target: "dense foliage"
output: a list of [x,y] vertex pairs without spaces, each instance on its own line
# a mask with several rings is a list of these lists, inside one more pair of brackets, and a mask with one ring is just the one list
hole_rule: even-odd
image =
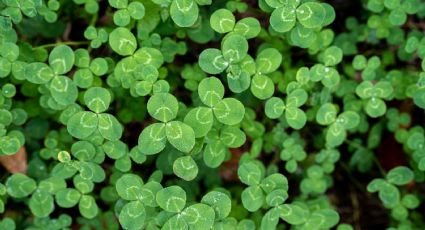
[[279,0],[61,0],[0,0],[0,161],[5,167],[0,176],[0,230],[117,229],[218,229],[297,229],[314,230],[335,228],[341,230],[369,228],[357,215],[367,218],[370,209],[358,207],[372,199],[379,202],[374,209],[380,211],[383,222],[369,229],[425,229],[424,207],[425,159],[425,2],[421,0],[357,0],[353,1]]

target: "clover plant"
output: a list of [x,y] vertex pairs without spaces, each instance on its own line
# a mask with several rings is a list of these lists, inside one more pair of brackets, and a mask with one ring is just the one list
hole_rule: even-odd
[[286,229],[320,230],[385,229],[392,230],[425,229],[423,189],[425,174],[425,2],[418,0],[372,0],[350,1],[290,0],[107,0],[0,0],[0,207],[0,230],[80,229],[133,230],[147,229],[194,230],[221,229],[225,230]]

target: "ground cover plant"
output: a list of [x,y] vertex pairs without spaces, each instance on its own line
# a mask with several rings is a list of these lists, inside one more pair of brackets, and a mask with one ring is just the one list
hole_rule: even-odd
[[0,164],[0,230],[119,229],[219,230],[286,229],[315,230],[388,229],[392,230],[425,229],[425,2],[421,0],[258,0],[0,0]]

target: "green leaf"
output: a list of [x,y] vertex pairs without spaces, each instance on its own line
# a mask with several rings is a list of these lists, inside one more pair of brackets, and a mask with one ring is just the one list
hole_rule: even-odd
[[399,204],[400,200],[400,193],[398,189],[394,185],[387,183],[383,183],[380,188],[379,191],[379,197],[383,203],[385,207],[390,208],[392,208]]
[[55,176],[51,176],[53,177],[50,177],[41,181],[38,186],[38,190],[46,192],[50,194],[56,194],[57,192],[66,188],[66,183],[64,179]]
[[393,88],[390,82],[386,81],[380,81],[375,85],[373,95],[373,97],[388,98],[393,92]]
[[398,8],[390,11],[390,13],[388,17],[390,23],[395,26],[400,26],[406,23],[407,19],[407,15],[402,9]]
[[285,112],[285,117],[288,123],[288,125],[294,129],[300,129],[304,127],[306,123],[307,119],[306,114],[301,109],[294,107],[288,107]]
[[277,225],[279,221],[279,211],[277,208],[273,208],[271,209],[265,213],[265,214],[262,218],[261,222],[261,226],[260,229],[276,229]]
[[73,51],[69,46],[65,45],[59,45],[54,48],[50,53],[49,58],[49,64],[53,70],[57,75],[62,74],[69,72],[74,64],[75,60],[75,56]]
[[157,93],[150,97],[147,104],[147,109],[149,114],[154,118],[162,122],[167,122],[176,118],[179,106],[176,97],[168,93]]
[[75,83],[70,78],[62,76],[57,76],[55,77],[54,77],[49,86],[52,96],[55,100],[57,102],[62,105],[69,105],[76,101],[76,100],[78,96],[78,90]]
[[204,78],[199,84],[198,87],[198,91],[199,97],[204,104],[210,107],[214,107],[217,103],[221,101],[224,95],[224,87],[220,80],[218,78],[214,77]]
[[75,189],[71,188],[67,188],[65,189],[60,191],[56,193],[55,198],[56,202],[59,206],[60,207],[65,208],[69,208],[75,206],[79,201],[81,197],[81,193],[79,192]]
[[360,122],[360,117],[356,112],[350,111],[345,111],[347,112],[343,112],[341,115],[340,114],[336,120],[336,122],[344,126],[345,129],[352,129],[356,127],[357,127]]
[[220,9],[215,11],[214,12],[210,18],[210,22],[211,28],[217,32],[222,33],[227,33],[233,30],[233,29],[235,25],[235,18],[231,11],[230,11],[226,9]]
[[203,107],[196,107],[198,108],[191,109],[187,114],[184,119],[184,123],[188,125],[193,129],[195,134],[195,138],[199,138],[204,136],[211,130],[213,123],[214,116],[213,115],[212,109]]
[[0,149],[2,153],[3,154],[8,155],[12,155],[18,152],[20,147],[23,145],[19,139],[14,137],[5,136],[0,139]]
[[263,190],[267,193],[269,193],[276,189],[284,189],[286,192],[288,189],[288,182],[287,178],[283,175],[279,173],[274,173],[264,178],[261,182],[261,186]]
[[98,125],[98,119],[97,115],[91,112],[82,111],[75,114],[68,120],[67,127],[68,132],[74,137],[81,139],[87,138],[89,136],[97,129]]
[[339,221],[340,219],[338,214],[336,211],[329,209],[321,209],[323,210],[318,210],[313,212],[307,221],[303,226],[303,228],[308,229],[330,229],[336,225]]
[[223,219],[227,217],[230,213],[231,209],[231,200],[229,196],[224,193],[217,191],[212,191],[207,193],[207,194],[203,196],[201,202],[208,205],[214,209],[215,215],[218,219]]
[[283,100],[277,97],[273,97],[269,99],[268,99],[265,105],[265,113],[268,118],[272,119],[276,119],[282,116],[283,113],[286,107],[285,108],[285,104]]
[[151,155],[156,154],[163,150],[165,148],[166,142],[166,137],[165,124],[159,123],[155,123],[148,126],[144,129],[143,130],[139,137],[138,142],[138,147],[141,152],[147,155]]
[[259,34],[261,30],[261,26],[259,22],[256,18],[250,17],[245,17],[238,21],[234,27],[234,32],[244,36],[246,39],[250,39],[255,37]]
[[286,190],[282,189],[276,189],[268,194],[266,197],[266,201],[269,206],[276,206],[280,205],[284,203],[288,197],[288,194]]
[[138,176],[134,174],[123,174],[117,181],[115,185],[116,190],[119,196],[123,199],[131,201],[133,200],[137,200],[141,196],[141,192],[143,184],[143,183],[142,179]]
[[101,135],[106,139],[112,141],[116,141],[120,139],[122,135],[123,131],[123,127],[115,117],[109,114],[99,114],[98,117],[98,129]]
[[290,93],[289,94],[286,101],[287,103],[286,107],[299,107],[303,105],[307,101],[308,97],[308,95],[306,91],[302,89],[296,89]]
[[47,65],[44,63],[34,62],[25,66],[24,69],[25,76],[28,81],[35,84],[44,84],[50,81],[55,75],[55,74],[51,68]]
[[248,211],[253,212],[257,211],[260,207],[261,208],[265,201],[265,198],[263,192],[259,186],[249,186],[248,188],[244,189],[241,195],[242,203],[243,205]]
[[102,146],[102,148],[108,157],[112,159],[117,160],[124,157],[128,152],[128,148],[126,144],[124,142],[118,141],[106,141]]
[[317,112],[316,116],[316,120],[319,124],[324,125],[329,125],[334,122],[335,122],[337,114],[336,106],[330,103],[326,103],[321,106]]
[[185,230],[189,229],[188,225],[185,220],[178,215],[174,215],[169,219],[167,221],[162,227],[161,229],[166,230],[172,230],[176,229],[181,230]]
[[370,81],[363,81],[363,82],[359,84],[356,88],[356,93],[360,98],[365,99],[372,97],[373,89],[374,87],[372,82]]
[[34,192],[31,197],[29,203],[29,207],[34,216],[39,217],[47,217],[53,212],[54,208],[54,201],[53,196],[48,193],[43,191],[37,190],[39,191]]
[[260,183],[264,176],[262,171],[261,169],[256,163],[252,162],[246,162],[248,163],[244,163],[238,167],[238,175],[241,182],[247,185],[252,186],[256,185]]
[[315,2],[306,2],[308,3],[304,3],[297,8],[296,13],[298,21],[305,27],[308,28],[316,28],[321,27],[324,22],[326,15],[326,11],[322,4]]
[[98,215],[98,207],[93,197],[88,195],[82,195],[79,204],[79,210],[82,216],[88,219],[91,219]]
[[16,229],[16,225],[13,219],[9,218],[10,217],[6,217],[1,220],[3,221],[0,221],[0,227],[1,229],[10,230],[14,230]]
[[295,25],[296,23],[296,13],[295,9],[289,6],[282,6],[284,7],[280,7],[273,11],[270,17],[270,24],[275,31],[282,33],[290,31]]
[[322,57],[323,63],[327,66],[334,66],[338,64],[342,61],[343,55],[343,50],[336,46],[332,46],[330,47],[329,47],[323,52]]
[[195,179],[198,174],[198,167],[196,163],[191,156],[184,156],[176,159],[173,164],[173,173],[184,180],[189,181]]
[[221,165],[224,160],[226,156],[227,150],[225,146],[219,141],[214,141],[216,142],[208,143],[206,146],[203,154],[203,158],[206,165],[211,168],[215,168]]
[[16,173],[11,176],[7,179],[5,184],[7,188],[7,193],[12,197],[17,198],[21,198],[25,197],[29,195],[36,189],[36,185],[35,181],[31,178],[25,175],[20,173]]
[[130,55],[134,53],[137,47],[137,42],[135,37],[127,28],[121,27],[116,27],[109,35],[109,44],[113,51],[122,56],[126,56]]
[[165,129],[167,139],[170,143],[171,145],[177,149],[182,152],[189,153],[193,148],[195,144],[195,134],[192,128],[186,124],[182,122],[178,121],[174,121],[167,123]]
[[161,184],[155,181],[152,180],[143,185],[139,199],[145,205],[151,207],[157,207],[158,205],[155,198],[158,191],[162,190],[162,188],[163,188]]
[[110,104],[111,100],[111,96],[108,90],[105,89],[100,87],[92,87],[85,92],[84,97],[84,101],[88,108],[94,112],[96,113],[100,113],[105,112],[108,108]]
[[205,204],[198,203],[190,206],[183,210],[181,214],[183,218],[190,227],[194,229],[210,229],[213,227],[215,218],[215,214],[213,209],[209,206]]
[[280,206],[279,207],[280,217],[285,221],[290,224],[293,225],[299,225],[305,222],[306,222],[307,219],[309,215],[309,213],[308,209],[305,209],[299,205],[295,204],[284,204]]
[[119,221],[121,225],[124,229],[132,230],[143,229],[144,225],[145,225],[146,213],[145,207],[143,206],[142,202],[138,201],[134,201],[126,204],[124,206],[121,210],[120,214],[119,215]]
[[403,166],[398,166],[398,167],[391,169],[386,176],[387,181],[393,184],[401,186],[401,185],[405,185],[412,181],[414,179],[414,175],[412,171],[412,170],[407,167]]
[[217,49],[211,48],[209,48],[202,51],[199,57],[199,65],[204,72],[211,74],[218,74],[222,72],[228,67],[229,63],[224,58],[221,51]]
[[133,56],[136,60],[138,62],[144,65],[151,65],[155,67],[155,68],[159,68],[163,63],[164,59],[163,54],[158,49],[150,47],[142,47],[136,51]]
[[386,111],[386,105],[384,101],[382,99],[374,97],[367,101],[367,102],[365,106],[365,110],[366,112],[369,116],[374,118],[379,117],[384,115]]
[[109,5],[112,7],[119,9],[127,8],[128,4],[128,0],[108,0]]
[[140,2],[134,1],[135,2],[131,2],[128,6],[127,9],[129,13],[129,14],[133,19],[137,20],[141,20],[145,15],[145,9],[144,5]]
[[338,146],[342,144],[346,138],[346,131],[343,125],[342,125],[338,123],[333,123],[329,128],[326,133],[326,142],[330,147],[334,147]]
[[246,38],[241,35],[237,34],[231,34],[224,39],[222,43],[222,51],[224,59],[228,61],[230,63],[237,63],[244,59],[246,57],[248,50],[248,43],[246,39]]
[[229,127],[225,127],[221,130],[220,137],[220,141],[229,148],[237,148],[241,146],[245,143],[246,139],[246,137],[245,133],[238,128],[231,126],[227,126]]
[[274,48],[266,48],[259,53],[256,59],[257,72],[261,74],[265,74],[273,72],[278,69],[281,64],[282,60],[282,56],[279,51]]
[[173,0],[170,7],[170,13],[171,17],[176,24],[181,27],[189,27],[193,25],[196,21],[198,18],[199,10],[198,6],[194,0]]
[[225,98],[216,104],[213,109],[214,114],[218,121],[226,125],[235,125],[241,122],[245,114],[245,108],[241,102],[233,98]]
[[182,211],[186,204],[186,193],[181,187],[177,186],[171,186],[163,189],[159,191],[156,195],[156,200],[159,206],[166,211],[176,213]]
[[253,78],[251,82],[251,91],[255,97],[260,98],[258,99],[264,100],[272,96],[274,92],[274,85],[272,80],[267,76],[259,74],[256,74]]

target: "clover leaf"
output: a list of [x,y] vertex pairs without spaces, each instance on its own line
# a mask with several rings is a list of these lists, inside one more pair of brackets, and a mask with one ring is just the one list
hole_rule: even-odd
[[346,137],[346,130],[355,128],[360,123],[360,118],[358,114],[352,111],[346,111],[337,116],[337,109],[333,104],[327,103],[321,106],[317,112],[316,117],[317,122],[322,125],[328,125],[329,127],[326,133],[326,142],[330,147],[334,147],[338,146],[342,144]]
[[305,124],[307,120],[305,113],[298,107],[302,106],[307,100],[308,96],[304,89],[297,89],[288,94],[286,100],[286,104],[281,98],[275,97],[268,99],[265,106],[265,110],[266,116],[272,119],[276,119],[280,117],[284,114],[289,126],[295,129],[301,129]]
[[371,81],[364,81],[359,85],[357,86],[356,90],[356,94],[361,98],[365,100],[365,106],[364,108],[367,114],[372,117],[378,117],[384,115],[386,111],[386,105],[383,99],[388,99],[393,92],[393,87],[389,82],[385,81],[380,81],[374,85]]

